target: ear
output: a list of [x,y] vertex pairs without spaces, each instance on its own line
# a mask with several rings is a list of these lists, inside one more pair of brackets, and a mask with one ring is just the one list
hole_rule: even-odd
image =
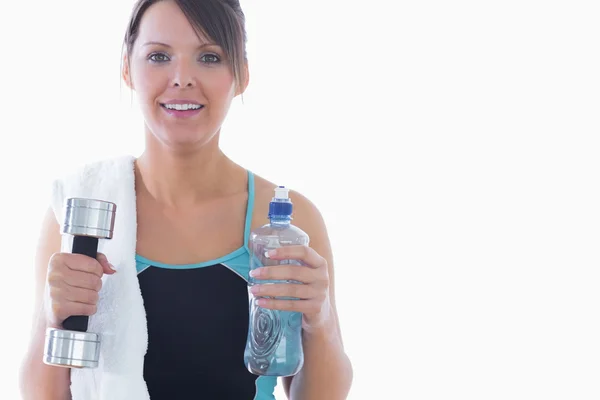
[[130,70],[129,65],[129,60],[127,55],[126,53],[123,57],[122,69],[121,74],[122,72],[122,78],[128,87],[132,90],[134,90],[133,84],[131,78]]
[[248,63],[246,62],[245,61],[243,71],[242,86],[237,89],[236,92],[235,96],[237,96],[243,93],[244,93],[248,86],[249,82],[249,72]]

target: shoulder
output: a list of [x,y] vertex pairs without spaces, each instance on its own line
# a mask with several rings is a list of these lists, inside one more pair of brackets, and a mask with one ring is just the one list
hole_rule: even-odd
[[120,175],[125,172],[133,172],[135,157],[126,155],[124,156],[117,156],[100,159],[84,163],[74,163],[66,168],[59,176],[55,177],[53,181],[55,185],[60,184],[68,186],[70,184],[86,184],[90,179],[95,178],[112,177],[112,175]]
[[133,172],[135,157],[128,155],[121,155],[95,160],[85,163],[74,163],[65,169],[51,180],[51,205],[58,220],[62,219],[62,209],[65,199],[69,197],[80,197],[99,198],[110,196],[115,187],[119,187],[117,182],[123,182],[130,179],[133,183],[134,171]]

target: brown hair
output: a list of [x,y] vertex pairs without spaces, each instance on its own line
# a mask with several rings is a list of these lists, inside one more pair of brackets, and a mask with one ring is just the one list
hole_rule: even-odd
[[[238,88],[242,87],[243,81],[244,65],[247,61],[246,46],[247,39],[245,28],[245,17],[238,0],[173,0],[182,11],[190,23],[198,33],[198,34],[212,40],[223,49]],[[123,44],[129,58],[139,33],[140,22],[146,10],[154,4],[162,0],[138,0],[134,6],[126,32]]]

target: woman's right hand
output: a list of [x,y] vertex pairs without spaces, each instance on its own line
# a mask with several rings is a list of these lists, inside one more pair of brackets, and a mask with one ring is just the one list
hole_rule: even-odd
[[96,312],[99,295],[102,285],[102,274],[115,274],[114,270],[104,254],[99,252],[96,259],[81,254],[61,253],[54,253],[49,261],[47,277],[46,300],[46,310],[49,327],[61,328],[64,320],[71,316],[90,316]]

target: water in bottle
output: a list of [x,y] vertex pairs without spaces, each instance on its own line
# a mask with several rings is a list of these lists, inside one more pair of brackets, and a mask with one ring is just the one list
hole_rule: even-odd
[[[297,312],[265,309],[256,305],[257,296],[250,294],[250,317],[247,341],[244,356],[245,363],[249,371],[257,375],[278,376],[288,376],[295,375],[302,367],[304,360],[301,331],[302,323],[302,314]],[[267,254],[269,250],[284,246],[309,244],[309,238],[307,234],[297,227],[291,224],[293,206],[289,196],[289,190],[281,186],[275,189],[275,195],[270,203],[269,212],[269,223],[253,231],[249,239],[250,259],[250,268],[254,269],[264,266],[291,265],[302,265],[298,260],[273,260],[268,258]],[[259,280],[250,277],[249,286],[256,284],[283,283],[301,283],[293,281]]]

